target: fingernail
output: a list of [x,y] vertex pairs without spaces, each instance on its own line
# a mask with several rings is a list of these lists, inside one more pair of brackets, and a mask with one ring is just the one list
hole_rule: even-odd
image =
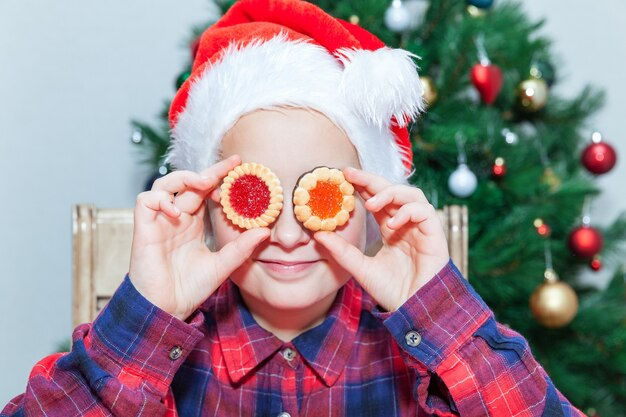
[[394,217],[390,218],[387,222],[388,225],[390,226],[394,224],[395,224],[396,220],[396,219],[397,218]]
[[371,204],[370,205],[376,204],[378,201],[378,197],[376,196],[374,196],[367,200],[367,203]]
[[173,205],[173,209],[176,214],[180,214],[181,213],[179,208],[177,206]]

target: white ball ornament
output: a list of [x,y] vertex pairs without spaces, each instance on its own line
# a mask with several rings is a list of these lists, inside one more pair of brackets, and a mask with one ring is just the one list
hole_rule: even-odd
[[463,198],[468,197],[473,194],[477,186],[477,177],[469,168],[465,163],[461,163],[455,171],[450,176],[448,182],[449,189],[455,196]]
[[410,28],[411,24],[411,15],[407,7],[403,4],[402,0],[393,0],[391,6],[386,10],[384,18],[385,25],[391,30],[398,33],[405,32]]

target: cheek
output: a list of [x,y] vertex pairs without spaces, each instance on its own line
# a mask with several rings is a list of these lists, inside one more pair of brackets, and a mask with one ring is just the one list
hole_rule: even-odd
[[356,202],[355,209],[352,213],[350,218],[347,223],[343,228],[337,230],[337,233],[346,240],[363,251],[366,245],[366,210],[361,199],[357,197]]
[[222,210],[221,206],[210,202],[209,207],[210,218],[211,224],[211,228],[216,247],[219,250],[227,243],[237,238],[242,232],[228,220]]

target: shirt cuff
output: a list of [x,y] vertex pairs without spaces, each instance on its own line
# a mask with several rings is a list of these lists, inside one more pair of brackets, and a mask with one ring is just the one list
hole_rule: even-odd
[[200,329],[204,322],[204,315],[197,310],[186,321],[182,321],[152,304],[137,291],[127,275],[107,305],[95,320],[93,324],[92,343],[106,353],[108,357],[120,364],[125,371],[168,386],[177,371],[198,341],[204,336]]
[[441,361],[455,351],[471,337],[475,332],[492,314],[489,308],[470,285],[450,259],[444,268],[394,312],[384,312],[376,307],[372,313],[381,320],[403,351],[422,363],[434,373]]

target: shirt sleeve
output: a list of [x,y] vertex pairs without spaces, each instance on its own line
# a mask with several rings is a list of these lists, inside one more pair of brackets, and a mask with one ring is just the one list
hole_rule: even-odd
[[0,417],[33,416],[91,416],[112,415],[121,417],[134,416],[159,416],[176,417],[177,413],[170,387],[173,377],[192,349],[203,336],[201,329],[204,320],[201,312],[197,311],[186,321],[182,321],[153,305],[138,292],[127,275],[107,305],[92,324],[81,324],[74,330],[71,352],[51,355],[38,362],[31,371],[25,393],[12,400],[0,413]]
[[396,341],[408,366],[414,370],[416,375],[415,397],[426,411],[438,416],[553,416],[584,416],[557,390],[544,370],[533,357],[527,342],[521,335],[496,322],[492,312],[450,260],[440,272],[395,312],[374,311]]

